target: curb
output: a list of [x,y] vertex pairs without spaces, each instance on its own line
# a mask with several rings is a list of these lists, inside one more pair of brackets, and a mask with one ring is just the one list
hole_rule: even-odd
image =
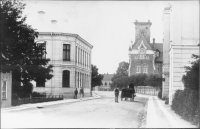
[[10,109],[14,107],[12,107],[5,109],[1,109],[1,113],[11,112],[15,112],[25,110],[38,108],[42,108],[51,106],[63,104],[68,103],[72,103],[84,101],[96,99],[98,99],[102,97],[93,93],[92,96],[93,97],[85,98],[81,99],[83,100],[78,99],[76,100],[72,99],[64,100],[57,101],[45,102],[41,103],[31,104],[29,106],[27,105],[21,105],[21,107],[17,107],[13,109]]

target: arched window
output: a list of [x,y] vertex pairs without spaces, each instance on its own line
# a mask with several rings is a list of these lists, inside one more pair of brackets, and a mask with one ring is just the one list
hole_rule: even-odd
[[140,64],[137,64],[136,67],[136,73],[141,73],[141,68]]
[[148,73],[148,65],[147,64],[143,64],[143,73]]
[[70,87],[70,71],[66,70],[63,71],[62,85],[64,87]]

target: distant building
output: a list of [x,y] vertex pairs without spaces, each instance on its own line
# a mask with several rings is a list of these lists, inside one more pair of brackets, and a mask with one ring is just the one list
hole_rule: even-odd
[[99,88],[100,91],[107,91],[111,90],[111,86],[112,82],[111,80],[114,75],[115,74],[110,74],[106,73],[108,74],[102,74],[104,77],[102,81],[102,84]]
[[34,91],[39,92],[44,92],[47,94],[62,95],[66,98],[73,98],[75,88],[78,88],[78,91],[82,86],[84,89],[84,96],[90,96],[91,86],[91,60],[92,50],[93,46],[85,40],[76,34],[64,33],[62,29],[56,27],[57,21],[52,19],[51,24],[45,23],[42,20],[42,16],[46,14],[41,10],[39,13],[40,20],[33,27],[38,29],[39,32],[38,39],[35,40],[38,45],[45,45],[47,54],[40,57],[43,58],[49,58],[51,61],[48,63],[53,65],[53,75],[54,75],[52,79],[46,82],[36,81],[38,82],[33,82],[34,86]]
[[135,23],[134,21],[135,27],[135,42],[129,48],[129,76],[136,74],[142,73],[149,74],[157,74],[162,75],[162,71],[163,53],[163,44],[161,43],[155,43],[155,39],[153,39],[153,43],[150,43],[150,28],[152,24],[150,21],[146,22],[140,22],[136,21]]
[[12,98],[12,74],[10,73],[0,73],[1,74],[0,77],[0,81],[1,89],[0,87],[1,95],[1,108],[9,107],[11,106]]
[[199,42],[199,1],[172,1],[168,6],[164,8],[163,15],[163,24],[164,26],[163,31],[164,31],[163,35],[164,41],[163,47],[164,51],[163,55],[164,59],[163,68],[163,78],[165,78],[165,81],[163,83],[163,88],[162,97],[169,98],[169,104],[172,104],[172,102],[174,95],[175,91],[179,89],[184,89],[184,85],[182,81],[182,77],[185,73],[185,71],[184,66],[188,66],[193,59],[191,58],[192,54],[200,55],[199,54],[199,47],[197,46]]

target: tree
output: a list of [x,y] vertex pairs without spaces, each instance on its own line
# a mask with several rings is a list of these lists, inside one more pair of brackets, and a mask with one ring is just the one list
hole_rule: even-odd
[[130,76],[130,82],[134,84],[134,86],[146,86],[146,84],[147,74],[137,74]]
[[42,55],[46,54],[45,50],[45,46],[35,44],[35,40],[38,36],[38,32],[37,32],[28,25],[25,23],[26,19],[26,16],[22,17],[22,12],[26,5],[22,3],[17,0],[11,0],[13,1],[6,0],[2,2],[2,4],[0,8],[1,15],[0,16],[0,25],[1,35],[0,40],[1,52],[0,57],[1,67],[0,72],[12,72],[12,80],[13,84],[12,84],[14,91],[12,92],[17,93],[17,89],[13,87],[15,86],[18,87],[19,83],[23,85],[24,91],[30,91],[32,87],[29,83],[33,80],[37,80],[40,79],[41,81],[45,81],[52,78],[54,76],[51,74],[53,65],[48,65],[49,60],[51,59],[41,58]]
[[115,73],[112,79],[111,79],[113,83],[112,82],[111,88],[112,86],[112,89],[116,87],[121,88],[125,87],[127,86],[129,82],[128,79],[129,81],[128,77],[128,73],[129,63],[128,63],[124,61],[122,62],[120,62],[116,72],[116,75]]
[[99,74],[98,72],[98,68],[94,65],[92,65],[92,87],[98,86],[102,85],[103,75]]
[[161,89],[162,85],[162,76],[161,76],[157,74],[151,74],[147,76],[146,83],[148,86],[160,87]]
[[113,89],[117,87],[120,89],[125,88],[123,87],[128,87],[130,80],[128,76],[123,76],[113,79],[113,81],[111,87]]
[[194,55],[193,53],[192,58],[196,59],[194,60],[196,61],[191,62],[191,66],[187,66],[185,67],[186,73],[187,74],[183,75],[182,80],[184,84],[185,89],[186,88],[190,88],[188,89],[199,91],[199,64],[200,60],[198,55]]
[[113,79],[124,76],[128,76],[128,73],[129,63],[128,63],[124,61],[122,62],[120,62],[117,70],[115,76],[114,74]]

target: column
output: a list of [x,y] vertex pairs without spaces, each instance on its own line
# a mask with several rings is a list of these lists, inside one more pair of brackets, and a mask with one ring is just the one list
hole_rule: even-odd
[[163,12],[163,29],[164,33],[163,35],[164,39],[163,46],[163,75],[162,75],[165,80],[164,82],[163,80],[162,87],[162,98],[164,97],[168,98],[169,96],[169,91],[170,93],[169,88],[169,58],[170,42],[170,8],[165,8]]

